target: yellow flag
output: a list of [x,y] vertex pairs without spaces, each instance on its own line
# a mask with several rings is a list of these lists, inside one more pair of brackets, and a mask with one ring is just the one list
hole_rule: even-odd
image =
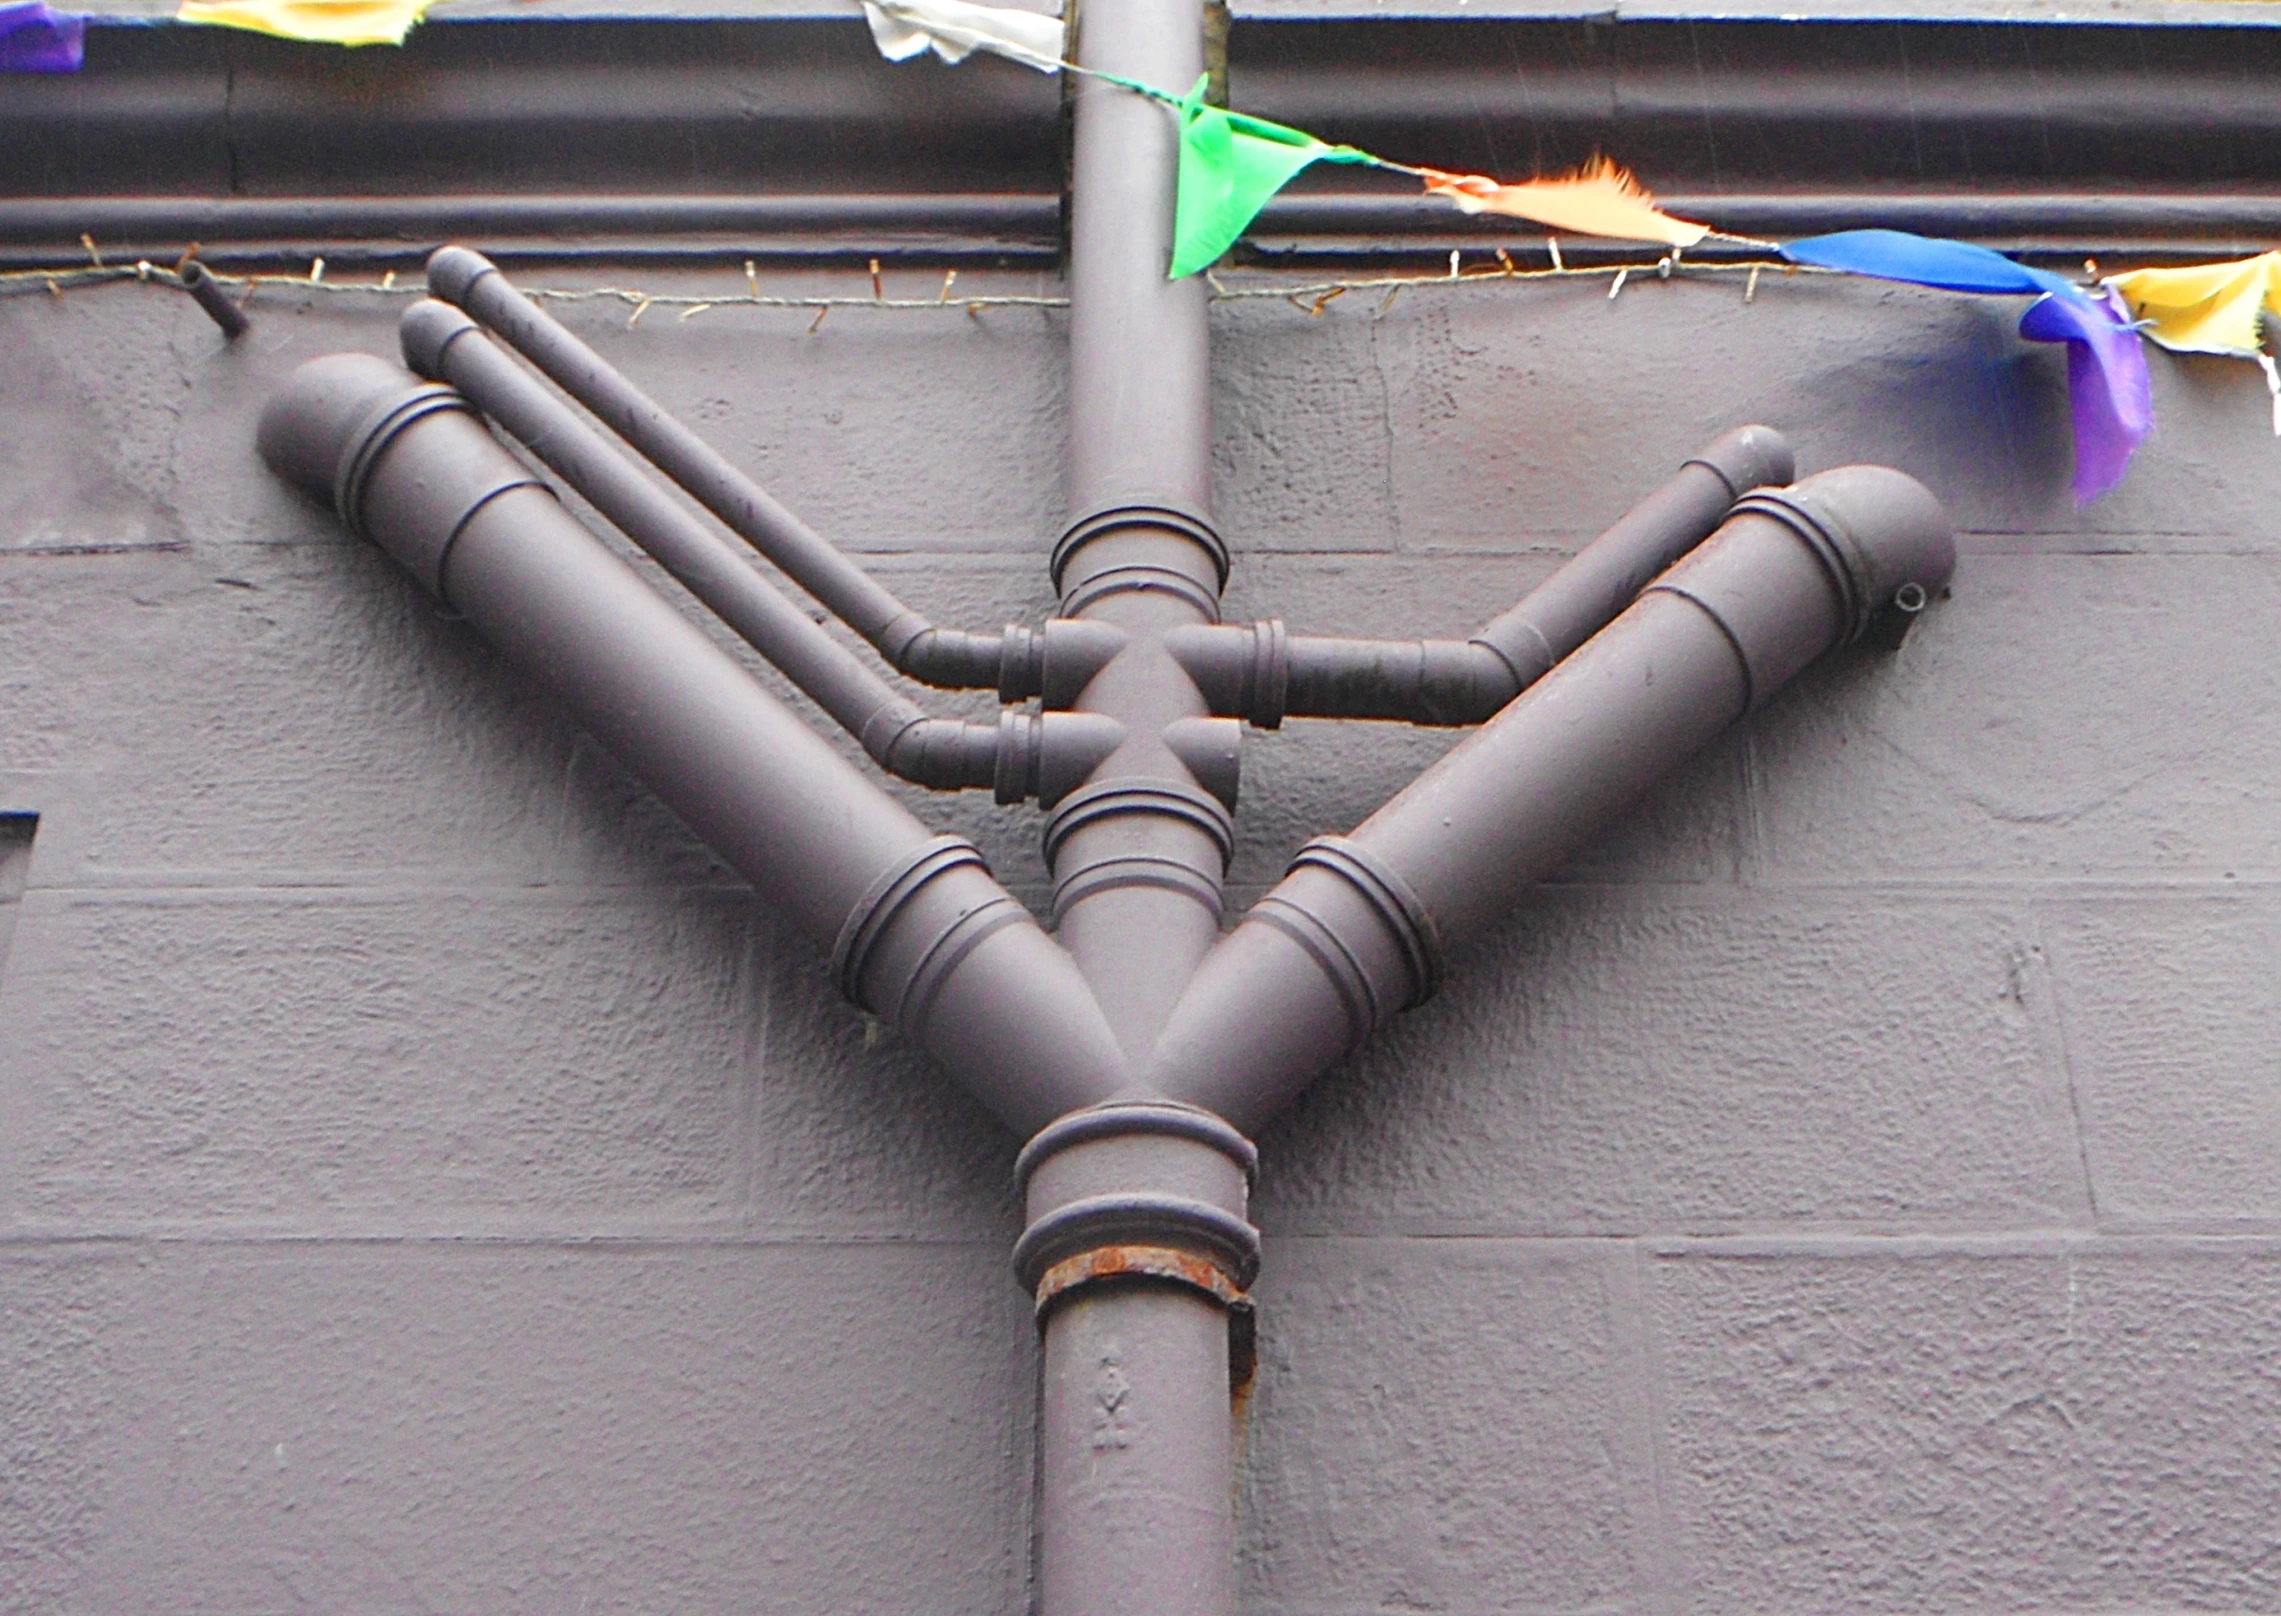
[[2269,252],[2253,258],[2190,267],[2147,269],[2113,277],[2108,283],[2123,297],[2150,340],[2176,351],[2253,355],[2260,350],[2259,316],[2261,308],[2281,317],[2281,252]]
[[432,0],[182,0],[176,20],[238,28],[288,39],[351,46],[383,44],[400,45]]
[[1665,243],[1677,247],[1693,246],[1708,234],[1708,226],[1679,220],[1657,209],[1650,196],[1629,172],[1603,156],[1570,176],[1505,185],[1486,177],[1420,170],[1429,192],[1448,197],[1467,213],[1492,212],[1516,216],[1553,228],[1581,234]]

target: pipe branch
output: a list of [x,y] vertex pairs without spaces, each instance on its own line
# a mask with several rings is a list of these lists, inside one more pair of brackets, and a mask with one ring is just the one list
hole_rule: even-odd
[[1321,838],[1301,851],[1288,875],[1213,952],[1190,981],[1144,1073],[1152,1093],[1206,1108],[1252,1131],[1389,1018],[1432,994],[1446,954],[1479,935],[1651,783],[1770,696],[1827,649],[1863,640],[1892,646],[1954,570],[1954,541],[1938,502],[1914,480],[1885,468],[1854,465],[1745,497],[1711,539],[1656,580],[1620,617],[1346,837]]
[[871,645],[901,674],[940,688],[1021,690],[1020,700],[1035,679],[1024,660],[1028,639],[1016,630],[993,636],[939,628],[887,590],[510,283],[493,263],[465,247],[447,246],[429,257],[427,275],[431,295],[466,312],[525,358]]
[[835,978],[852,1001],[890,1021],[1025,1136],[1070,1110],[1107,1099],[1129,1086],[1126,1058],[1075,962],[994,879],[972,845],[933,833],[862,774],[562,507],[550,490],[502,448],[462,396],[368,355],[342,354],[306,363],[263,412],[260,453],[279,477],[333,506],[350,530],[370,539],[469,623],[509,664],[549,688],[596,739],[833,960]]
[[1466,640],[1367,640],[1290,635],[1278,620],[1243,626],[1209,624],[1177,629],[1165,636],[1168,648],[1218,712],[1273,730],[1288,716],[1400,720],[1422,725],[1469,726],[1488,720],[1629,606],[1649,581],[1711,535],[1738,498],[1760,487],[1788,484],[1795,474],[1791,446],[1771,428],[1747,425],[1724,434],[1511,608]]

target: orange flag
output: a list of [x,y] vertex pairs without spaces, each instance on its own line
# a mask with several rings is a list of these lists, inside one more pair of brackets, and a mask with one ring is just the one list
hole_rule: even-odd
[[1570,176],[1505,185],[1484,176],[1454,174],[1428,169],[1418,170],[1429,192],[1450,198],[1463,212],[1492,212],[1524,218],[1552,228],[1580,234],[1660,242],[1676,247],[1694,246],[1710,232],[1707,226],[1677,219],[1655,208],[1651,197],[1628,171],[1602,156]]

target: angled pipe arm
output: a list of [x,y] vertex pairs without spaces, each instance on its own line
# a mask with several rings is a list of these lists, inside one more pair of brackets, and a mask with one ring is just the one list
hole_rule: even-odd
[[465,311],[517,351],[879,651],[899,673],[943,688],[997,688],[1009,701],[1035,694],[1029,636],[1017,629],[994,637],[938,628],[887,590],[508,282],[495,265],[469,249],[451,245],[430,256],[427,274],[432,295]]
[[1828,648],[1866,638],[1889,646],[1953,571],[1954,543],[1937,501],[1911,478],[1884,468],[1855,465],[1744,498],[1714,537],[1656,581],[1623,615],[1346,837],[1322,838],[1303,849],[1286,878],[1204,962],[1174,1012],[1145,1074],[1154,1093],[1209,1109],[1252,1133],[1319,1074],[1359,1045],[1376,1026],[1433,992],[1445,953],[1481,934],[1584,839],[1664,773],[1777,690]]
[[830,952],[839,986],[858,1004],[891,1021],[1024,1136],[1062,1114],[1109,1098],[1128,1083],[1124,1055],[1075,963],[994,880],[971,844],[932,834],[798,718],[571,515],[487,430],[461,395],[367,355],[341,354],[304,364],[264,412],[258,444],[273,472],[334,506],[350,529],[377,543],[517,667],[550,688],[586,729],[805,934]]
[[1623,611],[1652,579],[1712,534],[1737,499],[1760,487],[1785,485],[1795,476],[1792,449],[1774,429],[1752,424],[1723,435],[1517,603],[1467,640],[1373,640],[1289,635],[1280,622],[1185,627],[1166,636],[1167,647],[1219,712],[1272,730],[1287,716],[1381,719],[1444,727],[1483,723]]
[[1005,714],[997,724],[970,724],[932,716],[897,692],[758,573],[742,554],[673,500],[625,451],[618,449],[498,347],[466,313],[440,301],[422,299],[408,308],[399,325],[405,359],[420,376],[450,384],[558,475],[863,745],[874,761],[899,778],[936,789],[991,788],[1003,803],[1040,795],[1050,802],[1082,780],[1122,739],[1122,727],[1097,714]]

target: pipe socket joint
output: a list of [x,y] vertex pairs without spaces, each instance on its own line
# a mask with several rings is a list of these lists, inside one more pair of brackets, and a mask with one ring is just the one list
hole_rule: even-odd
[[1839,643],[1852,644],[1865,638],[1880,615],[1895,612],[1910,620],[1949,585],[1956,559],[1953,531],[1936,497],[1918,481],[1892,468],[1855,464],[1823,472],[1787,488],[1759,490],[1737,503],[1736,514],[1758,513],[1782,522],[1814,547],[1845,595],[1845,626]]
[[[303,364],[264,409],[257,433],[258,452],[276,475],[334,509],[348,529],[380,545],[437,598],[445,598],[444,572],[451,545],[476,513],[498,496],[523,487],[548,492],[498,445],[466,400],[450,387],[419,381],[394,364],[370,355],[349,353],[326,356]],[[389,453],[415,423],[421,423],[421,453],[412,461]]]
[[1066,617],[1077,617],[1106,597],[1139,590],[1172,596],[1189,605],[1204,622],[1218,621],[1220,596],[1229,577],[1230,557],[1226,544],[1206,521],[1186,512],[1155,506],[1127,506],[1099,511],[1073,524],[1056,544],[1051,557],[1051,575]]
[[[1720,624],[1739,656],[1745,683],[1742,711],[1754,709],[1826,649],[1862,640],[1874,624],[1898,614],[1905,622],[1949,584],[1956,550],[1948,520],[1934,496],[1913,478],[1890,468],[1861,465],[1831,469],[1782,490],[1761,490],[1738,502],[1715,543],[1707,544],[1652,585],[1651,592],[1679,595],[1706,611]],[[1797,565],[1800,549],[1810,555],[1827,589],[1818,600],[1802,597],[1779,581]]]
[[1025,1201],[1027,1226],[1013,1253],[1016,1278],[1036,1300],[1041,1321],[1057,1299],[1083,1286],[1112,1280],[1183,1284],[1229,1306],[1238,1305],[1258,1273],[1261,1238],[1248,1219],[1248,1199],[1257,1177],[1257,1151],[1241,1133],[1207,1110],[1160,1100],[1110,1101],[1068,1114],[1039,1131],[1018,1157],[1015,1177]]
[[1105,714],[1065,712],[1030,714],[1009,710],[1002,713],[997,728],[993,787],[997,803],[1010,804],[1034,798],[1042,807],[1051,808],[1082,786],[1122,743],[1127,732],[1121,723]]

